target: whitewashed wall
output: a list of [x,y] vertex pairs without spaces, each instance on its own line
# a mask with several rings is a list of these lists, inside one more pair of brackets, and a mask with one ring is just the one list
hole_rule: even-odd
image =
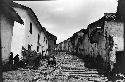
[[2,60],[5,61],[3,60],[8,60],[9,55],[11,51],[11,47],[12,37],[13,32],[12,34],[13,30],[12,32],[13,28],[13,21],[12,23],[8,22],[6,18],[3,16],[1,16],[0,21],[0,25],[1,31],[0,29],[1,33],[1,38],[2,52]]
[[[40,37],[40,46],[41,44],[40,48],[41,54],[43,50],[44,51],[45,51],[43,54],[44,57],[46,53],[47,56],[48,54],[48,50],[47,52],[48,46],[48,40],[44,33],[45,32],[41,32]],[[45,41],[44,39],[45,36]],[[46,42],[47,40],[47,44]]]
[[113,36],[114,44],[117,44],[118,46],[118,51],[120,51],[124,50],[124,35],[123,37],[124,33],[124,26],[123,22],[115,22],[109,21],[107,22],[106,20],[105,25],[106,30],[110,33],[109,34]]
[[[24,43],[25,35],[25,26],[20,24],[21,23],[15,22],[14,21],[13,34],[11,46],[11,51],[12,51],[14,56],[18,54],[19,54],[19,58],[21,58],[21,54],[22,46],[23,46],[25,42]],[[24,19],[23,21],[25,21]]]
[[21,24],[17,22],[14,22],[13,33],[12,41],[11,46],[11,51],[13,52],[13,56],[17,56],[15,55],[19,54],[19,58],[23,57],[22,56],[21,54],[22,46],[25,46],[26,42],[26,36],[25,38],[26,29],[26,25],[27,21],[26,23],[27,17],[27,15],[26,10],[21,9],[17,8],[14,8],[14,9],[19,15],[24,22],[24,25]]
[[[13,34],[14,32],[13,38],[11,50],[12,51],[14,52],[14,56],[17,54],[19,54],[19,57],[23,56],[21,54],[22,45],[25,49],[29,50],[28,49],[28,44],[31,45],[31,50],[33,50],[37,51],[38,41],[38,33],[40,36],[40,29],[38,29],[38,28],[34,22],[33,20],[32,22],[32,20],[27,13],[26,10],[25,10],[18,8],[14,8],[15,10],[23,20],[24,21],[24,25],[22,25],[16,22],[14,24],[14,29]],[[28,31],[30,31],[30,23],[32,23],[32,34]],[[39,50],[40,52],[40,47]]]

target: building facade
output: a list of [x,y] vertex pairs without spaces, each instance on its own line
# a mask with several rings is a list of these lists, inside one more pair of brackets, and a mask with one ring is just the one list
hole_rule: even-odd
[[[14,56],[18,54],[20,59],[22,56],[22,52],[21,54],[22,48],[26,48],[24,49],[29,50],[39,52],[42,54],[43,53],[43,55],[48,54],[48,52],[46,52],[46,50],[48,47],[48,43],[46,44],[47,43],[42,41],[45,40],[47,41],[47,37],[45,31],[45,30],[41,25],[38,20],[36,15],[35,14],[32,10],[32,9],[29,8],[19,4],[15,3],[13,5],[14,10],[19,14],[19,16],[23,19],[24,23],[23,25],[22,25],[16,22],[14,23],[13,38],[12,37],[11,51],[13,52]],[[41,51],[44,51],[44,54],[43,52]]]
[[[105,21],[104,29],[108,32],[106,33],[109,34],[113,37],[114,43],[114,47],[116,45],[118,49],[116,50],[119,51],[123,51],[124,49],[124,24],[122,18],[121,19],[117,19],[110,21]],[[105,15],[112,17],[110,16],[115,17],[116,17],[116,15],[112,13],[105,13]],[[120,18],[120,17],[119,16],[119,18]]]
[[47,42],[49,42],[47,34],[45,28],[43,27],[45,29],[41,30],[39,44],[39,49],[38,53],[39,52],[43,55],[41,56],[45,56],[49,55],[48,52],[48,47],[49,43]]
[[13,25],[14,21],[13,20],[10,24],[10,21],[7,20],[5,16],[1,16],[0,19],[0,27],[1,31],[0,29],[1,33],[1,45],[2,55],[1,53],[2,57],[2,61],[8,61],[9,55],[11,51],[11,46],[13,31]]
[[[0,7],[5,11],[4,13],[1,9],[0,18],[0,29],[1,37],[0,35],[1,41],[1,54],[3,63],[8,61],[11,50],[11,44],[12,40],[13,32],[14,21],[16,21],[21,24],[23,24],[23,21],[20,17],[13,9],[13,7],[12,9],[10,4],[9,6],[7,5],[2,7],[2,5]],[[2,4],[6,4],[8,3],[4,3],[4,1]]]
[[48,54],[53,54],[56,48],[56,43],[57,37],[49,32],[47,30],[46,32],[48,39]]

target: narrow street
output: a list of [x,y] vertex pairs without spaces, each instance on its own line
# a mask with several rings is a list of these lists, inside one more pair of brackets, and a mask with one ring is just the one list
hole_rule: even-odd
[[39,68],[38,70],[23,69],[19,69],[15,71],[11,71],[5,72],[3,74],[4,82],[106,82],[108,79],[102,75],[99,75],[97,71],[95,70],[97,69],[88,69],[84,67],[84,62],[81,61],[81,60],[74,56],[66,54],[63,52],[59,54],[58,54],[55,56],[57,61],[57,63],[56,67],[50,67],[46,65],[48,63],[44,61],[43,63],[41,60],[42,64]]
[[2,0],[0,6],[1,10],[0,15],[0,30],[1,34],[0,41],[1,41],[0,48],[0,58],[1,64],[0,69],[1,73],[0,82],[125,82],[125,58],[124,51],[125,45],[124,47],[125,21],[125,11],[124,7],[125,3],[125,0],[114,0],[116,1],[96,0],[93,1],[89,0],[79,0],[81,1],[73,0],[42,0],[42,2],[36,2],[40,0],[26,1],[28,2],[15,0],[5,1],[7,0]]

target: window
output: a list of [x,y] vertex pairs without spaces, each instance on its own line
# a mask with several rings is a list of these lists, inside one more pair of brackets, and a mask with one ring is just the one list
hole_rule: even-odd
[[45,38],[44,36],[44,40],[45,42]]
[[31,45],[28,44],[28,50],[31,50]]
[[47,41],[46,39],[46,43],[47,45]]
[[39,46],[37,46],[37,52],[39,52]]
[[40,35],[38,33],[38,42],[39,44]]
[[29,31],[32,35],[32,23],[30,21],[30,31]]

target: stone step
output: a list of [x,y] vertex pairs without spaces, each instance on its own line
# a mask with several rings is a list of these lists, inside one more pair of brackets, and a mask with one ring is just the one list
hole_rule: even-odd
[[74,71],[78,70],[82,70],[91,71],[98,71],[95,69],[90,69],[83,67],[74,67],[68,66],[70,67],[64,66],[60,66],[62,70],[76,70]]
[[79,63],[80,64],[84,62],[78,61],[67,61],[63,60],[63,63]]
[[62,71],[64,72],[75,75],[87,75],[85,74],[90,75],[98,75],[98,73],[88,72],[88,73],[84,71],[80,72],[72,72]]
[[[73,64],[71,65],[75,64],[80,65],[85,63],[75,62],[62,62],[62,64]],[[58,62],[59,62],[59,61],[58,60]]]
[[90,71],[86,70],[88,71],[84,70],[61,70],[64,72],[68,72],[81,73],[99,73],[96,71]]
[[[78,77],[76,76],[84,78],[88,79],[86,78],[93,80],[90,78],[95,78],[106,79],[108,77],[100,76],[97,74],[73,74],[69,73],[68,75],[69,77],[73,76]],[[64,75],[65,74],[61,74],[57,76],[66,76],[66,74]]]
[[79,74],[69,73],[69,75],[75,76],[88,77],[88,78],[95,77],[101,77],[97,74],[81,74],[83,73]]
[[73,62],[81,62],[81,60],[75,60],[69,59],[61,58],[59,59],[55,59],[58,60],[62,60],[71,62],[75,61]]

